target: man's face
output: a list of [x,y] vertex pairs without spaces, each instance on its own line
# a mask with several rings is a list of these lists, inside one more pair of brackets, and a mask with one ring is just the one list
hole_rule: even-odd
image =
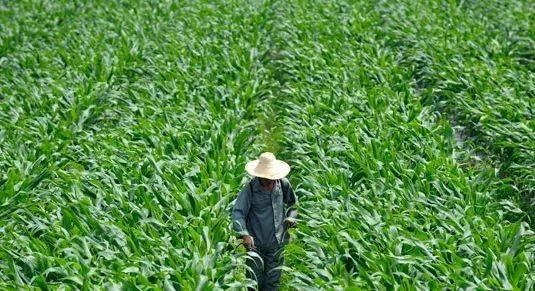
[[266,178],[263,178],[259,177],[259,182],[260,180],[261,185],[270,187],[271,186],[274,184],[275,180],[271,180]]

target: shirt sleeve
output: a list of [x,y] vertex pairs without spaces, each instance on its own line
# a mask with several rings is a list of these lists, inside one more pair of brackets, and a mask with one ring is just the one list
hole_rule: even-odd
[[287,204],[288,208],[286,212],[286,217],[289,218],[294,218],[294,220],[297,216],[297,212],[296,205],[298,200],[292,187],[288,179],[284,178],[282,181],[283,191],[284,195],[283,197],[283,201]]
[[249,213],[250,207],[250,196],[251,198],[249,187],[247,186],[239,192],[232,213],[233,227],[239,236],[249,235],[246,226],[246,220]]

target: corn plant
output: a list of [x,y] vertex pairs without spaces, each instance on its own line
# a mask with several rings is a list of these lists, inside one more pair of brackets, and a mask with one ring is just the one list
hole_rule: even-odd
[[232,231],[228,212],[237,193],[247,180],[242,166],[262,151],[269,150],[292,165],[291,179],[299,197],[299,223],[287,248],[282,286],[283,290],[486,289],[531,290],[535,279],[533,217],[533,4],[528,1],[480,3],[472,1],[173,1],[39,1],[23,0],[0,3],[0,288],[178,290],[244,289],[256,284],[244,277],[246,254]]

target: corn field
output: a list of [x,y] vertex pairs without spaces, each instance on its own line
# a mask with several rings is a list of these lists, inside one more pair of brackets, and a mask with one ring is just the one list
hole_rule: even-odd
[[282,290],[533,290],[535,279],[535,91],[535,4],[531,1],[373,1],[363,0],[321,1],[317,0],[115,1],[20,0],[0,2],[0,289],[70,290],[74,289],[179,290],[245,289],[255,283],[245,277],[246,252],[233,232],[229,214],[237,194],[249,179],[243,168],[246,162],[269,150],[293,166],[289,178],[299,198],[298,227],[291,232],[292,240],[285,250]]

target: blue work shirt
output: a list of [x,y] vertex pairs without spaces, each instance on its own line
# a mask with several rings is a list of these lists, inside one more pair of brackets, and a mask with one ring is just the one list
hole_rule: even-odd
[[[259,179],[255,176],[239,193],[234,206],[232,217],[234,230],[241,236],[246,235],[253,236],[255,246],[266,247],[277,246],[287,242],[289,238],[284,225],[284,220],[289,217],[295,218],[298,212],[292,207],[296,204],[297,198],[289,182],[286,178],[276,180],[275,184],[271,190],[266,190],[261,187]],[[284,203],[289,207],[286,212]]]

